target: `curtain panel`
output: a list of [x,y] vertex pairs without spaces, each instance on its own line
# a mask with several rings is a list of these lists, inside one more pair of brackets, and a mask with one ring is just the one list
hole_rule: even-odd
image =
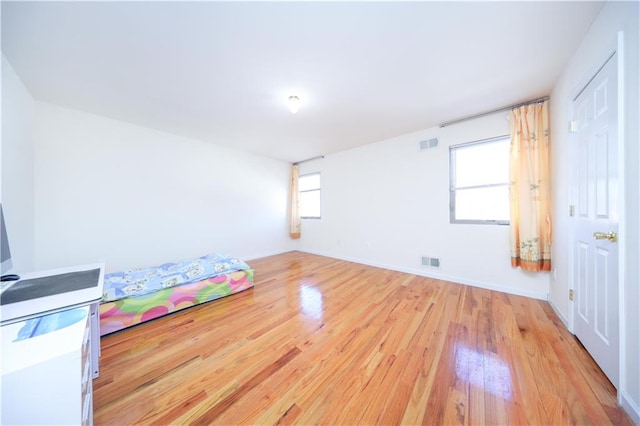
[[512,266],[531,271],[551,271],[551,225],[550,202],[549,145],[549,124],[548,101],[542,103],[531,104],[512,109],[510,117],[511,136],[509,193],[510,201],[510,249]]
[[301,222],[299,204],[299,192],[298,187],[299,173],[299,169],[298,165],[293,165],[291,173],[290,190],[290,237],[293,239],[299,239],[301,235]]

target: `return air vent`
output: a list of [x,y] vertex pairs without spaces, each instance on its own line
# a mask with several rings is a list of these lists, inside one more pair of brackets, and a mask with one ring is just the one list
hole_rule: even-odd
[[431,139],[421,140],[420,143],[420,150],[422,151],[437,148],[439,143],[438,138],[429,138]]
[[423,266],[427,266],[435,268],[439,268],[440,266],[440,260],[439,258],[427,257],[423,256],[422,259],[422,264]]

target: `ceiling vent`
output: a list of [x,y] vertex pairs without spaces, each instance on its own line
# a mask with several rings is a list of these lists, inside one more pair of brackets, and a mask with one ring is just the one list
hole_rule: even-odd
[[431,139],[421,140],[420,143],[420,149],[421,151],[438,148],[438,142],[439,144],[438,138],[429,138]]

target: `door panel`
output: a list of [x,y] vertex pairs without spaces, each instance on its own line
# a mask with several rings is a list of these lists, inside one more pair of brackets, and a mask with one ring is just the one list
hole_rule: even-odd
[[[575,292],[574,319],[574,332],[614,385],[618,386],[619,370],[618,261],[618,242],[605,238],[608,232],[618,233],[617,203],[617,55],[613,55],[574,102],[574,118],[578,125],[573,139],[576,151],[576,169],[574,187],[576,191],[573,241],[574,277],[573,288]],[[599,240],[594,238],[596,232],[603,234]]]
[[609,150],[608,135],[608,128],[605,127],[600,133],[596,135],[596,141],[595,145],[596,153],[595,157],[596,167],[596,177],[595,187],[596,191],[595,195],[596,215],[598,219],[607,219],[609,216],[609,181],[608,154]]
[[589,244],[584,242],[578,241],[577,256],[578,280],[577,291],[582,297],[577,298],[577,303],[579,307],[578,311],[583,321],[589,323],[588,309],[589,299],[589,295],[587,283],[588,277],[588,260]]
[[608,300],[609,293],[606,289],[613,284],[608,281],[609,275],[608,268],[610,264],[609,257],[609,251],[597,246],[595,250],[596,255],[595,268],[596,268],[595,291],[595,299],[602,303],[596,303],[596,309],[594,313],[595,317],[595,331],[600,338],[605,344],[609,344],[609,338],[610,336],[608,324],[608,316],[610,313],[608,310]]

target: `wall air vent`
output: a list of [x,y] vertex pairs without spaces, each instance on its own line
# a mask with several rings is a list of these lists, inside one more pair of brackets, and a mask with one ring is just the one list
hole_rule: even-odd
[[440,260],[439,258],[427,257],[423,256],[422,259],[422,265],[425,266],[436,268],[440,268]]
[[438,138],[429,138],[431,139],[421,140],[420,143],[420,149],[421,151],[438,148],[438,142],[439,144]]

